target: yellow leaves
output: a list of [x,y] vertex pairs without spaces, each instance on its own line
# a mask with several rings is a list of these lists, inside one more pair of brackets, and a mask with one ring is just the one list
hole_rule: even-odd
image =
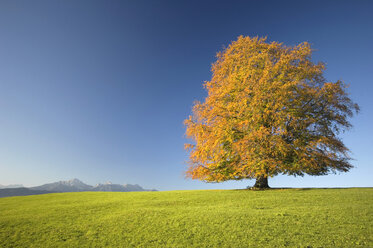
[[195,102],[192,115],[184,123],[186,127],[186,136],[192,140],[194,144],[188,144],[184,147],[190,152],[190,165],[186,176],[207,181],[223,181],[233,179],[251,178],[260,175],[272,176],[281,173],[293,175],[327,173],[329,167],[344,171],[352,166],[346,161],[346,148],[336,137],[335,133],[338,128],[346,128],[350,125],[345,116],[352,116],[352,110],[358,111],[358,107],[348,97],[343,82],[326,83],[322,75],[325,68],[323,63],[314,64],[311,60],[312,49],[307,42],[291,47],[276,42],[266,43],[266,38],[240,36],[225,49],[217,54],[217,60],[212,66],[212,80],[203,83],[209,94],[204,102]]
[[191,150],[196,147],[194,146],[196,145],[190,144],[184,144],[184,149],[187,150]]

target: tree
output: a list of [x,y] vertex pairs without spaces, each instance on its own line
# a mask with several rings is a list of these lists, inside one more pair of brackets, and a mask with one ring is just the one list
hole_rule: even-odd
[[185,120],[186,136],[192,140],[191,144],[186,144],[185,148],[189,151],[189,167],[186,173],[187,177],[208,182],[220,182],[228,180],[256,179],[255,188],[268,188],[268,178],[281,174],[297,176],[310,175],[325,175],[331,172],[346,172],[351,168],[349,150],[337,136],[352,126],[347,119],[359,111],[359,106],[351,101],[346,91],[346,85],[341,81],[329,82],[322,76],[326,66],[322,63],[312,63],[311,58],[312,50],[309,43],[305,42],[295,46],[289,46],[276,42],[267,43],[265,38],[253,38],[240,36],[225,49],[217,54],[217,60],[212,66],[212,79],[203,84],[209,93],[204,102],[195,102],[191,116]]

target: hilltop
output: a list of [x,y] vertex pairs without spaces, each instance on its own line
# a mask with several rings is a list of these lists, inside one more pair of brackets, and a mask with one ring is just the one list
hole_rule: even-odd
[[0,198],[0,247],[179,247],[338,247],[373,247],[372,231],[373,227],[372,207],[373,203],[373,188],[352,188],[348,189],[292,189],[261,191],[235,190],[187,191],[153,192],[79,192],[4,198]]

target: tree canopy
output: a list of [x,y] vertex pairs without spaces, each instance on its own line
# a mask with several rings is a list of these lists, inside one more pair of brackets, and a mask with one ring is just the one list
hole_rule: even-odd
[[352,167],[348,149],[337,135],[352,127],[348,119],[360,110],[358,105],[352,102],[346,90],[346,84],[341,81],[329,82],[322,76],[326,66],[322,62],[314,63],[311,59],[312,50],[309,43],[305,42],[295,46],[289,46],[276,42],[267,42],[265,38],[240,36],[226,48],[217,54],[217,60],[212,66],[212,79],[203,84],[208,93],[204,102],[195,102],[191,116],[185,120],[186,135],[193,142],[185,145],[189,152],[189,167],[186,173],[188,177],[209,182],[219,182],[228,180],[257,179],[257,187],[268,187],[267,178],[282,174],[298,176],[308,175],[322,175],[339,171],[346,172]]

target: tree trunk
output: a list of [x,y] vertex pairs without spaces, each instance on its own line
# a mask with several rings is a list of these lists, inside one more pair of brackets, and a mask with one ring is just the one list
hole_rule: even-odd
[[258,176],[256,179],[255,186],[254,184],[253,188],[260,189],[265,189],[270,188],[268,184],[268,176],[264,175],[260,175],[262,176]]

